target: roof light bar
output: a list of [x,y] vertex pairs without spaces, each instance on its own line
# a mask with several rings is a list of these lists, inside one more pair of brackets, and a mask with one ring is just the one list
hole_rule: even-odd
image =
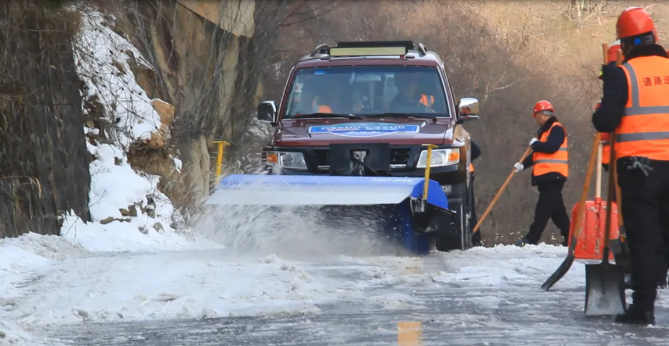
[[406,54],[406,48],[402,47],[330,47],[330,57],[345,56],[397,56]]

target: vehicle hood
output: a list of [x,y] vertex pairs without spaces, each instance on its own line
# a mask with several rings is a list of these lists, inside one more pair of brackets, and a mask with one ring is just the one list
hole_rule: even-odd
[[447,145],[453,143],[453,131],[454,121],[448,118],[440,119],[435,123],[432,119],[409,119],[393,118],[391,119],[367,119],[363,120],[331,119],[304,119],[300,120],[294,119],[284,120],[277,126],[274,137],[274,145],[279,146],[325,146],[331,143],[389,143],[393,145],[405,145],[426,144]]

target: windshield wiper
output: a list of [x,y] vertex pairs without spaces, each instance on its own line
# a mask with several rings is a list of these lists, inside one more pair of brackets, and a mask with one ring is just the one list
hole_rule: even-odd
[[380,113],[376,114],[367,114],[363,117],[368,118],[378,118],[382,117],[395,118],[420,118],[435,119],[437,115],[423,114],[400,113]]
[[297,119],[310,118],[336,118],[357,119],[362,119],[363,117],[357,115],[351,114],[328,113],[325,113],[315,112],[317,113],[301,114],[299,116],[295,116],[293,117]]

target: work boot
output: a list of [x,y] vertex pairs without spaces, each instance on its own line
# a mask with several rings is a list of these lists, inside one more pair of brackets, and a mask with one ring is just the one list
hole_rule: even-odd
[[626,313],[621,314],[617,314],[615,320],[616,323],[634,324],[645,325],[655,325],[655,319],[653,311],[642,311],[635,308],[633,304],[628,306]]

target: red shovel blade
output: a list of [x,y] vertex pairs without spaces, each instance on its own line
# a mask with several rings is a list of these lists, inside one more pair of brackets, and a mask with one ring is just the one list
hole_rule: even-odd
[[[574,251],[574,257],[578,260],[601,260],[603,256],[605,223],[606,217],[606,202],[598,198],[594,201],[586,201],[581,230]],[[613,202],[612,209],[610,239],[617,240],[619,236],[617,218],[617,206]],[[569,238],[571,243],[575,231],[574,226],[578,209],[579,203],[576,203],[572,209],[572,221]],[[614,260],[613,252],[609,257],[610,260]]]

